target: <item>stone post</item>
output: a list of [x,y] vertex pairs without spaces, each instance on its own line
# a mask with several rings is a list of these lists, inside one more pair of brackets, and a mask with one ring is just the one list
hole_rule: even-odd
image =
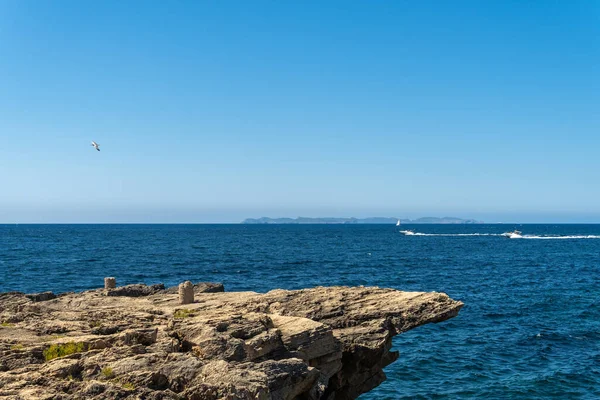
[[180,304],[189,304],[194,302],[194,289],[193,285],[190,281],[186,281],[182,283],[181,283],[178,288],[179,292],[179,300]]
[[116,278],[112,277],[105,277],[104,280],[104,289],[112,289],[116,288]]

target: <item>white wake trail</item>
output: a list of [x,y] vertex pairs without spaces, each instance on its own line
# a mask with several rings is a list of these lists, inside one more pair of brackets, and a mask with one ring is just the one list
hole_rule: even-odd
[[576,235],[554,236],[532,235],[519,235],[503,233],[504,234],[486,233],[464,233],[456,234],[428,233],[412,232],[400,231],[406,236],[416,236],[439,237],[466,237],[481,236],[504,237],[512,239],[542,240],[568,240],[591,239],[600,239],[600,235]]
[[541,240],[564,240],[585,239],[600,239],[600,235],[579,235],[557,236],[544,236],[528,235],[524,235],[520,237],[511,237],[511,239],[518,239]]
[[407,234],[407,236],[442,236],[451,237],[470,236],[503,236],[500,234],[484,233],[452,234],[443,234],[423,233],[414,233],[410,234]]

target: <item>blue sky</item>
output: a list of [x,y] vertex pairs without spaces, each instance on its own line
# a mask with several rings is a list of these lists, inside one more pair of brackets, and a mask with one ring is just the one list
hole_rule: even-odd
[[[106,2],[4,0],[0,2],[0,222],[236,222],[248,216],[460,216],[496,221],[600,222],[600,3],[595,1],[373,1],[240,1]],[[99,154],[89,144],[93,139],[102,145]]]

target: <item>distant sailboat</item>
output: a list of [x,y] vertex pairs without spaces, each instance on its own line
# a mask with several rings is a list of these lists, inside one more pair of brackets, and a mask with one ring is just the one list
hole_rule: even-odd
[[400,220],[397,220],[396,226],[400,226],[401,225]]

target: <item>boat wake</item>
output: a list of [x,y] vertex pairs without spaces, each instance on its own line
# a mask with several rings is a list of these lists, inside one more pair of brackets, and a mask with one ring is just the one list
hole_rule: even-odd
[[521,235],[519,236],[511,236],[510,239],[519,239],[542,240],[560,240],[589,239],[600,239],[600,235],[577,235],[555,236],[548,236],[526,235]]
[[511,232],[499,234],[491,233],[458,233],[454,234],[446,233],[448,234],[436,233],[423,233],[406,230],[399,232],[406,236],[423,236],[446,237],[466,237],[481,236],[504,237],[511,239],[545,240],[566,240],[589,239],[600,239],[600,235],[566,235],[562,236],[542,235],[527,235],[512,233]]
[[399,232],[407,236],[441,236],[450,237],[473,236],[503,236],[502,234],[482,233],[475,233],[453,234],[441,234],[427,233],[423,233],[408,231],[401,231]]

